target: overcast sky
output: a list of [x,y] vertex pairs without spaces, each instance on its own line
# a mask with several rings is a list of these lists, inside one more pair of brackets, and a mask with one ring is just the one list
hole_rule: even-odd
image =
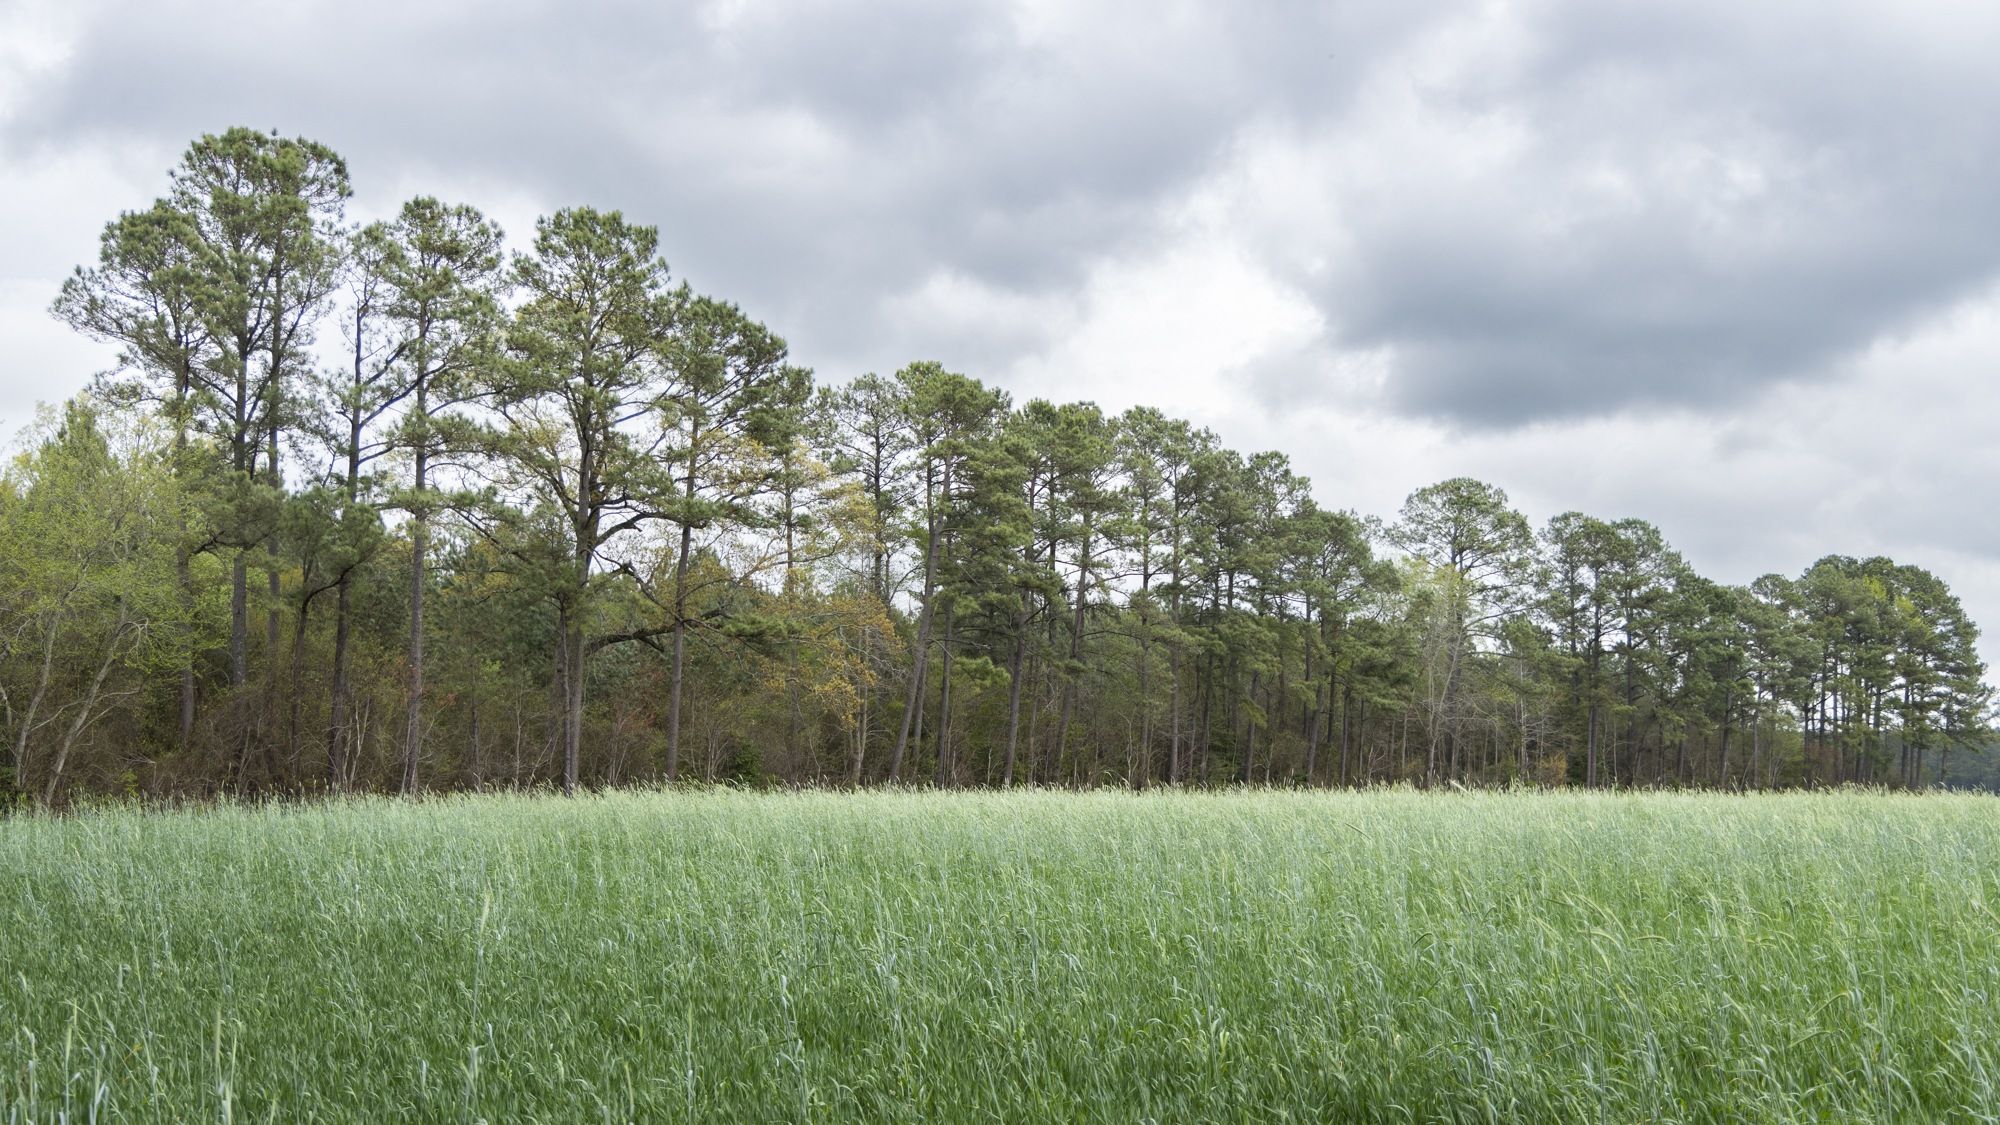
[[1651,520],[1704,572],[1725,582],[1799,571],[1822,554],[1885,554],[1935,570],[2000,635],[2000,526],[1993,514],[2000,302],[2000,6],[1923,0],[1552,0],[1528,3],[983,0],[719,0],[713,3],[233,3],[228,0],[0,0],[0,422],[12,433],[41,401],[67,398],[110,358],[46,316],[60,278],[93,257],[105,220],[153,200],[191,137],[240,124],[326,141],[351,162],[357,218],[382,215],[419,192],[482,206],[522,245],[537,213],[587,203],[656,225],[675,273],[774,326],[829,381],[931,358],[1026,397],[1154,405],[1213,428],[1237,450],[1283,449],[1327,504],[1390,517],[1413,488],[1461,474],[1496,482],[1537,522],[1566,509]]

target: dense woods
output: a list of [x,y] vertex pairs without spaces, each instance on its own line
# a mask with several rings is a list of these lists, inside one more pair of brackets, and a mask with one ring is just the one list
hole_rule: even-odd
[[1565,513],[1535,529],[1494,485],[1458,478],[1419,489],[1387,520],[1322,506],[1282,453],[1237,454],[1206,431],[1144,407],[1109,415],[1090,403],[1025,402],[932,362],[819,386],[774,333],[733,304],[671,281],[653,229],[586,207],[544,217],[519,252],[474,208],[417,198],[387,222],[347,224],[347,165],[324,145],[237,129],[193,143],[162,200],[108,223],[99,261],[66,282],[54,314],[120,349],[121,368],[42,419],[0,487],[0,703],[7,747],[0,785],[17,802],[60,803],[82,795],[260,795],[688,781],[965,786],[1506,785],[1773,787],[1937,784],[1985,744],[1990,697],[1972,623],[1944,583],[1915,565],[1837,556],[1738,588],[1698,576],[1649,523]]

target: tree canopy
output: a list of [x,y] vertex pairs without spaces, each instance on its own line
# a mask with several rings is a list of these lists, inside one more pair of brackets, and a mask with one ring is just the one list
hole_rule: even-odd
[[818,388],[781,336],[734,304],[672,280],[656,228],[585,206],[543,217],[521,252],[473,207],[420,197],[383,223],[346,226],[347,164],[322,144],[237,129],[192,144],[162,198],[106,224],[99,259],[64,285],[54,315],[120,349],[120,368],[40,422],[0,483],[0,706],[8,793],[46,804],[85,794],[264,794],[703,781],[746,784],[1159,785],[1927,786],[1983,776],[1991,698],[1973,624],[1943,580],[1905,562],[1837,556],[1738,588],[1703,578],[1647,521],[1564,512],[1535,529],[1496,485],[1461,477],[1422,487],[1387,521],[1325,504],[1282,452],[1237,453],[1210,432],[1145,406],[1110,415],[1091,402],[1025,401],[931,360]]

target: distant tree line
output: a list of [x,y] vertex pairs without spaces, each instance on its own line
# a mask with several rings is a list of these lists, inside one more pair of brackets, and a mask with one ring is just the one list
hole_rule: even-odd
[[348,167],[326,146],[238,129],[193,143],[162,200],[107,224],[99,261],[65,283],[54,314],[120,350],[120,368],[42,420],[0,487],[0,789],[45,804],[89,794],[263,795],[680,781],[967,786],[1502,784],[1761,788],[1859,783],[1917,787],[1949,778],[1953,752],[1985,745],[1990,698],[1972,624],[1943,581],[1887,559],[1824,558],[1801,575],[1732,588],[1697,576],[1649,523],[1564,513],[1536,531],[1494,486],[1459,478],[1415,491],[1393,523],[1320,507],[1282,453],[1236,454],[1206,431],[1144,407],[1109,417],[1091,403],[1012,402],[1006,393],[930,362],[817,388],[780,338],[731,304],[670,282],[654,229],[584,207],[541,218],[526,252],[503,254],[501,231],[472,207],[416,198],[389,221],[347,226]]

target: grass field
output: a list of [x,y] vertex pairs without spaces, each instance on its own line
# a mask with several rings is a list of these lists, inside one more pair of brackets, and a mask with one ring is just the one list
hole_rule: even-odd
[[30,1121],[1388,1121],[1995,1121],[2000,1098],[2000,801],[1978,797],[1433,794],[621,794],[578,800],[514,797],[0,820],[0,1121]]

